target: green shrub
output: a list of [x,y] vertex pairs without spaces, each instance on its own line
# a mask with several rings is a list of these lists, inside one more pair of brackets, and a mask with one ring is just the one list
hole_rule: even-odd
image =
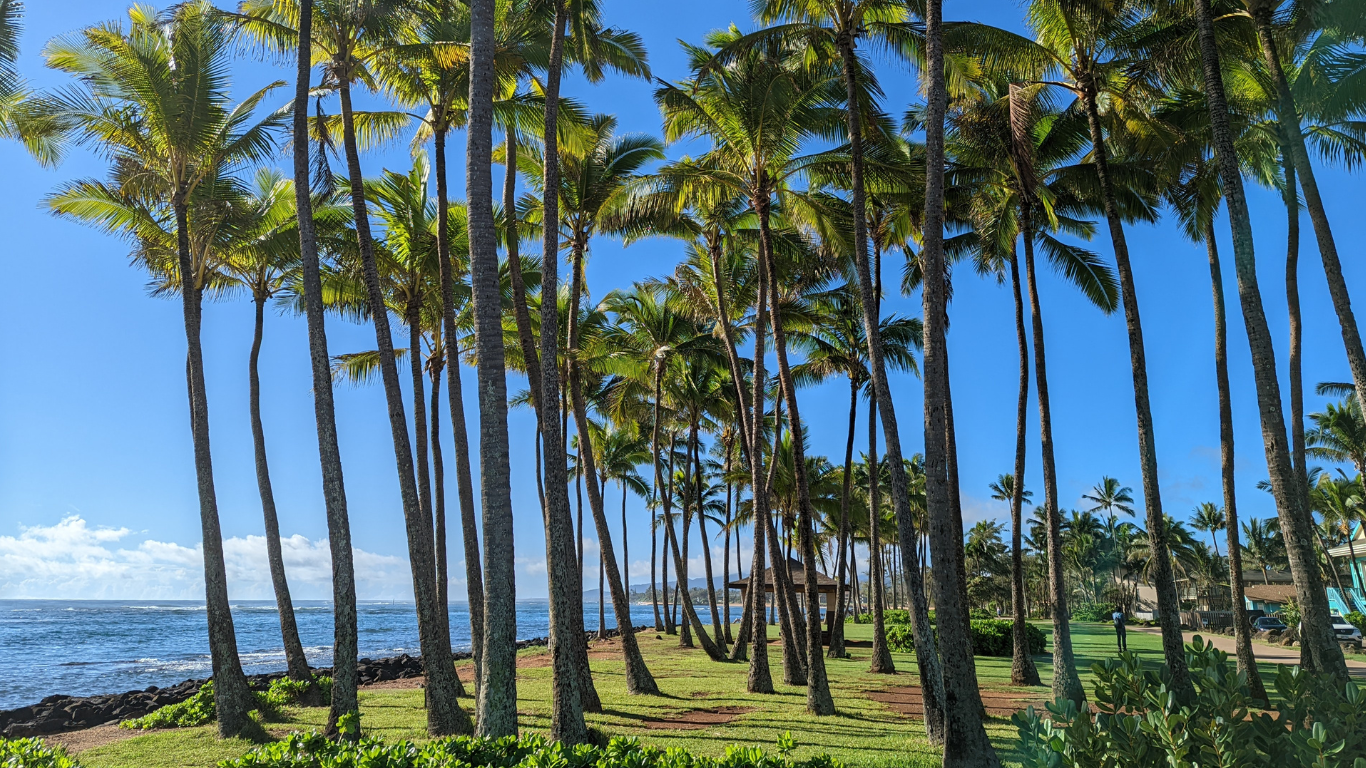
[[788,738],[780,745],[781,755],[771,755],[756,747],[730,746],[722,758],[699,757],[676,747],[665,750],[644,746],[634,739],[614,738],[604,747],[589,745],[566,747],[533,734],[495,739],[460,737],[436,740],[420,746],[406,740],[391,744],[368,738],[357,744],[331,741],[318,734],[293,734],[284,741],[255,749],[242,758],[222,762],[219,768],[372,768],[442,768],[449,766],[504,768],[519,766],[526,768],[842,768],[838,762],[825,756],[806,761],[794,761],[786,756],[796,744]]
[[1366,634],[1366,615],[1359,611],[1353,611],[1343,616],[1347,621],[1356,627],[1364,634]]
[[[1013,654],[1013,621],[1008,619],[988,619],[970,621],[973,655],[1009,657]],[[896,652],[912,652],[915,647],[910,624],[887,624],[886,635],[889,649]],[[1026,624],[1026,635],[1030,655],[1044,654],[1046,647],[1046,637],[1040,629],[1031,624]]]
[[7,768],[79,768],[79,764],[66,755],[65,751],[59,747],[48,747],[40,738],[5,739],[0,737],[0,766]]
[[910,621],[910,615],[908,610],[904,609],[888,609],[884,611],[884,621],[886,625],[897,624],[904,624],[909,625]]
[[[196,727],[216,721],[216,706],[213,690],[213,681],[205,683],[197,693],[182,702],[161,707],[142,717],[121,722],[120,727],[137,730]],[[273,681],[266,692],[255,692],[257,712],[263,719],[272,720],[279,717],[284,706],[295,704],[308,689],[309,683],[283,678]],[[315,676],[314,683],[320,687],[324,700],[330,698],[332,678],[323,676]]]
[[1199,637],[1185,650],[1196,699],[1184,704],[1177,702],[1167,669],[1146,671],[1137,653],[1093,664],[1096,681],[1091,702],[1097,713],[1080,713],[1074,703],[1061,700],[1047,706],[1051,719],[1042,718],[1032,707],[1012,718],[1020,733],[1017,753],[1024,768],[1065,768],[1100,765],[1110,768],[1157,768],[1161,766],[1219,766],[1223,768],[1259,768],[1266,766],[1333,768],[1366,768],[1366,693],[1354,682],[1339,686],[1326,677],[1282,666],[1273,682],[1281,700],[1272,712],[1262,712],[1229,657]]
[[1069,607],[1072,621],[1085,622],[1110,622],[1114,611],[1112,606],[1101,604],[1082,604]]
[[120,722],[120,727],[137,730],[146,730],[160,728],[177,728],[194,727],[207,724],[216,720],[216,708],[213,690],[213,682],[209,681],[202,686],[199,691],[186,700],[158,708],[145,716]]

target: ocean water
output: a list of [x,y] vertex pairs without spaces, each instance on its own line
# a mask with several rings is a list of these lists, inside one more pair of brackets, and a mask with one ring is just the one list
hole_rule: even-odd
[[[211,675],[204,604],[190,601],[120,601],[0,600],[0,710],[34,703],[53,693],[81,696],[138,690],[151,685],[164,686]],[[358,604],[359,657],[378,658],[402,654],[419,655],[415,608],[412,602],[362,602]],[[273,601],[237,601],[232,605],[239,655],[247,674],[280,671],[285,667],[277,610]],[[295,605],[296,619],[310,665],[331,667],[333,630],[331,602],[298,600]],[[517,603],[517,639],[544,637],[548,634],[548,603],[543,600]],[[470,647],[469,616],[464,604],[452,604],[449,609],[453,649],[467,651]],[[633,625],[653,624],[653,610],[649,604],[632,606]],[[594,631],[598,625],[598,607],[585,603],[585,627]],[[606,611],[607,626],[616,627],[610,604]]]

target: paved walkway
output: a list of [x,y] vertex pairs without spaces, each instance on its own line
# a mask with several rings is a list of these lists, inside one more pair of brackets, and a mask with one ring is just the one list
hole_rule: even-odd
[[[1259,662],[1281,665],[1298,665],[1300,660],[1300,651],[1297,646],[1287,647],[1272,645],[1254,640],[1252,644],[1255,655]],[[1196,634],[1213,643],[1216,648],[1232,656],[1236,654],[1235,641],[1233,637],[1210,633],[1199,633],[1187,631],[1183,633],[1185,642],[1190,644]],[[1346,663],[1353,678],[1366,679],[1366,662],[1356,660],[1360,656],[1348,655]],[[1160,629],[1153,627],[1130,627],[1128,631],[1160,635]]]

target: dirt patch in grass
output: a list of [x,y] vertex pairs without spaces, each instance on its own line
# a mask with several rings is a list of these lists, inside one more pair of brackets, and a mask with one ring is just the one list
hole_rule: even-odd
[[666,718],[652,718],[644,721],[645,728],[668,730],[700,730],[729,723],[741,715],[754,711],[755,707],[737,706],[723,706],[714,708],[689,710]]
[[68,754],[75,755],[85,751],[139,736],[149,732],[122,728],[115,724],[108,724],[86,729],[43,737],[47,744],[64,748]]
[[[881,690],[869,691],[866,695],[869,699],[881,703],[887,708],[900,714],[920,718],[924,716],[923,697],[921,687],[917,685],[893,687]],[[993,717],[1008,718],[1032,705],[1041,707],[1041,700],[1018,696],[1004,691],[985,689],[980,691],[984,707],[988,715]]]

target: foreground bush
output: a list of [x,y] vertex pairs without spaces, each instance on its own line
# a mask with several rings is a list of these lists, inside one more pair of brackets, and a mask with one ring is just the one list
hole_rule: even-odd
[[50,748],[39,738],[27,738],[11,740],[0,738],[0,766],[7,768],[78,768],[77,764],[60,748]]
[[1032,707],[1012,718],[1020,733],[1018,753],[1023,768],[1071,768],[1075,767],[1140,768],[1215,766],[1222,768],[1300,768],[1366,768],[1366,693],[1354,682],[1340,687],[1323,678],[1296,668],[1281,667],[1274,684],[1283,701],[1268,713],[1249,694],[1244,676],[1239,676],[1227,656],[1197,636],[1185,652],[1197,698],[1189,705],[1178,705],[1165,667],[1159,672],[1145,670],[1139,657],[1133,653],[1092,665],[1096,680],[1091,704],[1098,711],[1081,715],[1074,703],[1062,701],[1047,706],[1051,719],[1042,718]]
[[699,757],[676,747],[665,750],[640,745],[635,739],[614,738],[604,747],[585,745],[567,748],[536,735],[495,739],[460,737],[438,740],[420,746],[406,741],[389,744],[373,739],[364,739],[358,744],[331,741],[316,733],[291,735],[285,741],[255,749],[242,758],[221,763],[219,768],[393,768],[497,767],[526,766],[530,768],[843,768],[837,761],[825,756],[808,761],[791,761],[787,755],[792,747],[790,740],[780,746],[780,755],[771,755],[758,748],[731,746],[722,758]]
[[[973,655],[1008,657],[1013,653],[1013,622],[1007,619],[970,620]],[[898,623],[887,624],[886,633],[889,649],[899,652],[912,652],[915,646],[910,623]],[[1026,634],[1030,655],[1044,654],[1046,647],[1046,636],[1039,628],[1031,624],[1026,624]]]
[[[216,721],[216,705],[214,697],[213,681],[204,684],[197,693],[184,701],[158,708],[145,716],[120,722],[120,727],[137,730],[145,730],[167,728],[184,728],[201,726]],[[258,714],[265,719],[276,719],[283,707],[297,702],[310,687],[310,683],[283,678],[273,681],[266,692],[255,692]],[[330,699],[331,677],[315,677],[312,685],[318,686],[323,700]]]

